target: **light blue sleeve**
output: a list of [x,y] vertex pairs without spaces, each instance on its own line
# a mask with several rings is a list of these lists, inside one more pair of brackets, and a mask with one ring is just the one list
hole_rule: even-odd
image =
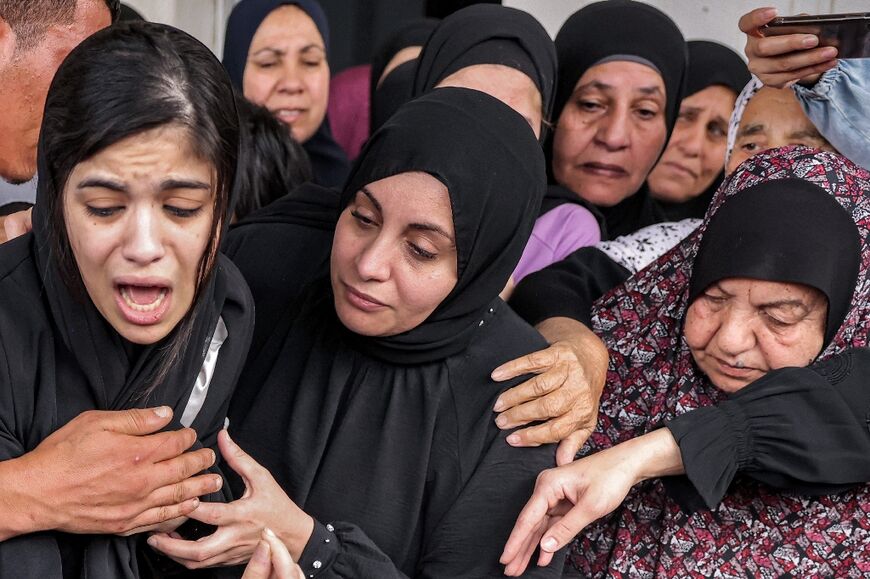
[[842,154],[864,168],[870,169],[870,57],[861,59],[841,59],[835,68],[825,72],[818,82],[812,87],[794,86],[794,90],[802,107],[810,119],[826,139]]

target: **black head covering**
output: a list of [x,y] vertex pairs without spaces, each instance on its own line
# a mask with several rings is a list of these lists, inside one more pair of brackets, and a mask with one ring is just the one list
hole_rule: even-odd
[[763,182],[734,195],[711,217],[695,259],[689,291],[689,304],[711,284],[728,277],[738,277],[805,284],[821,291],[828,299],[825,345],[829,342],[842,324],[850,305],[858,277],[861,247],[857,228],[850,214],[826,190],[804,179],[789,178]]
[[[320,523],[299,561],[304,568],[319,560],[328,575],[354,577],[492,577],[504,572],[497,561],[518,512],[527,499],[540,468],[553,464],[553,448],[512,449],[492,420],[492,403],[506,385],[494,383],[489,375],[497,364],[540,347],[544,342],[496,297],[518,261],[529,234],[545,184],[543,152],[523,119],[502,102],[482,92],[443,87],[404,105],[367,143],[332,214],[347,203],[360,187],[395,174],[424,170],[446,185],[452,207],[458,263],[458,284],[427,320],[408,332],[385,339],[352,335],[337,319],[328,274],[329,243],[315,252],[307,243],[320,229],[300,231],[298,213],[287,208],[302,203],[309,186],[294,192],[269,211],[285,216],[284,227],[260,214],[251,225],[240,224],[232,234],[233,256],[244,269],[254,259],[263,264],[249,269],[259,316],[262,304],[286,302],[263,315],[276,319],[266,330],[269,334],[242,376],[230,413],[236,440],[267,468],[295,502]],[[553,566],[531,570],[530,577],[560,577],[562,562],[558,557]],[[299,260],[323,265],[301,278]],[[300,284],[309,284],[301,299],[286,303]],[[276,248],[286,257],[277,261],[263,256]],[[285,285],[268,287],[268,278],[288,280]],[[321,524],[330,523],[330,535]]]
[[[688,41],[689,64],[687,82],[686,96],[690,96],[711,86],[718,85],[723,86],[733,91],[736,99],[750,79],[750,75],[747,65],[739,55],[730,48],[715,42],[703,40]],[[657,202],[669,220],[676,221],[688,218],[703,218],[712,198],[724,178],[724,168],[706,190],[696,197],[683,203],[669,203],[659,200]]]
[[119,21],[144,21],[145,19],[139,12],[125,3],[121,3],[120,8]]
[[414,59],[403,63],[391,71],[383,80],[380,86],[375,89],[372,96],[370,120],[372,133],[379,128],[404,104],[413,99],[413,85],[418,59]]
[[437,90],[400,108],[402,115],[387,122],[367,143],[349,177],[341,202],[345,207],[361,187],[389,176],[412,171],[425,171],[443,182],[451,194],[458,259],[458,282],[453,291],[421,326],[397,336],[361,340],[363,347],[395,362],[416,363],[453,354],[464,348],[482,313],[504,286],[517,263],[530,233],[546,183],[542,153],[534,140],[502,137],[522,132],[524,120],[493,97],[477,91],[451,88]]
[[[394,31],[392,35],[382,44],[378,48],[372,59],[371,65],[370,88],[370,102],[372,102],[372,109],[374,112],[375,93],[384,70],[395,55],[403,49],[415,46],[423,46],[437,25],[439,21],[433,18],[421,18],[406,23]],[[372,123],[372,132],[378,128],[383,122],[376,124]]]
[[[324,12],[317,0],[242,0],[233,8],[227,23],[223,56],[223,63],[233,83],[239,91],[243,91],[243,78],[251,42],[262,21],[275,9],[284,5],[296,5],[312,18],[323,40],[328,53],[329,41],[329,26]],[[314,173],[314,178],[317,183],[327,186],[341,186],[348,172],[349,162],[345,153],[332,137],[327,117],[316,131],[303,145],[310,159]]]
[[[69,119],[52,113],[67,105],[55,92],[76,82],[85,93],[100,85],[100,104],[106,117],[118,107],[144,107],[133,95],[127,67],[94,70],[87,59],[95,53],[124,55],[127,60],[147,48],[169,57],[198,50],[200,58],[214,58],[206,47],[182,31],[158,23],[124,22],[95,33],[73,50],[60,68],[49,90],[40,140],[38,160],[39,180],[32,232],[0,247],[0,351],[0,422],[3,426],[0,461],[20,456],[83,411],[167,405],[175,411],[169,430],[178,428],[220,317],[230,333],[222,346],[204,405],[190,425],[198,432],[198,445],[214,446],[248,347],[253,327],[253,303],[239,271],[230,261],[220,255],[202,282],[190,311],[165,339],[152,345],[136,346],[122,338],[101,315],[85,291],[77,269],[73,280],[65,279],[54,237],[62,211],[53,210],[64,186],[55,170],[63,161],[46,157],[46,142],[64,138],[62,129]],[[84,576],[103,579],[139,577],[137,537],[79,536],[73,539],[61,532],[22,536],[0,543],[0,562],[20,577]],[[114,143],[130,134],[108,123],[92,129],[87,146],[95,147],[95,142]],[[215,91],[232,102],[232,87],[215,59],[213,69],[220,73],[208,79],[221,88]],[[179,338],[177,358],[167,358],[170,345]],[[238,131],[221,135],[238,146]],[[5,360],[16,360],[7,369]]]
[[666,94],[665,120],[669,138],[677,117],[686,82],[687,50],[683,36],[674,22],[661,11],[647,4],[630,0],[608,0],[590,4],[574,13],[562,26],[555,40],[559,66],[553,120],[557,122],[578,81],[589,68],[606,61],[617,60],[631,60],[652,66],[662,77]]
[[553,103],[556,72],[556,55],[553,43],[546,31],[534,17],[523,11],[498,5],[479,4],[464,8],[444,19],[433,32],[420,55],[413,90],[415,96],[428,92],[449,75],[465,67],[480,64],[498,64],[515,68],[530,77],[541,92],[543,119],[549,119]]

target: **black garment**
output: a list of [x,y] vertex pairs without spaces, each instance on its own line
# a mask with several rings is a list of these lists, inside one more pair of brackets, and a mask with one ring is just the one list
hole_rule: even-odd
[[587,326],[591,326],[591,309],[594,302],[606,293],[629,278],[630,272],[596,247],[584,247],[568,255],[565,259],[527,276],[517,285],[510,298],[509,304],[521,317],[531,324],[535,325],[549,318],[563,316],[578,320]]
[[[397,53],[406,48],[417,46],[422,47],[437,25],[439,21],[433,18],[422,18],[404,24],[393,32],[387,41],[381,45],[373,56],[371,65],[370,88],[370,101],[371,105],[370,124],[370,132],[374,133],[388,117],[381,116],[377,111],[378,100],[376,98],[377,89],[385,68]],[[394,113],[398,108],[399,104],[390,111]],[[407,102],[408,98],[401,102]],[[410,89],[407,94],[410,95]]]
[[861,253],[859,234],[851,217],[835,199],[819,186],[803,179],[789,178],[764,182],[733,195],[710,219],[695,258],[688,298],[689,304],[710,285],[725,278],[736,277],[803,284],[816,288],[826,296],[828,304],[824,344],[828,343],[842,324],[848,311],[858,278]]
[[[57,196],[55,175],[40,146],[38,193],[33,218],[33,232],[0,246],[0,461],[18,457],[34,449],[46,437],[86,410],[112,410],[163,405],[173,408],[174,417],[167,429],[178,429],[219,318],[225,322],[229,334],[221,349],[205,402],[191,425],[197,431],[197,446],[216,447],[216,436],[223,425],[232,392],[246,356],[253,327],[253,302],[241,275],[230,261],[221,256],[202,287],[190,318],[188,347],[183,348],[163,381],[152,388],[154,374],[168,363],[164,348],[186,323],[184,319],[166,339],[149,346],[136,346],[123,339],[100,314],[77,278],[70,288],[61,278],[55,249],[50,242],[49,231],[53,226],[48,200]],[[49,532],[20,536],[0,543],[0,577],[86,577],[94,579],[139,578],[142,548],[147,550],[143,536],[82,535]],[[207,500],[227,500],[229,490],[203,498]]]
[[371,121],[372,133],[379,128],[404,104],[413,99],[413,85],[418,59],[413,59],[403,63],[392,70],[375,90],[372,98],[371,111]]
[[[232,231],[229,250],[242,269],[260,259],[265,248],[280,247],[289,253],[287,260],[246,269],[256,302],[272,304],[274,322],[243,373],[230,413],[236,440],[264,465],[294,500],[319,522],[299,562],[308,576],[355,578],[497,576],[504,572],[497,561],[515,519],[542,468],[553,465],[554,448],[513,449],[493,423],[492,403],[508,385],[494,384],[488,376],[497,364],[544,346],[544,341],[496,298],[519,259],[544,188],[544,163],[541,151],[523,119],[498,100],[477,91],[441,88],[405,105],[370,139],[358,160],[338,207],[343,208],[363,185],[409,171],[425,171],[446,185],[453,210],[458,269],[458,284],[422,325],[394,337],[370,338],[352,333],[337,319],[328,271],[328,221],[335,218],[336,205],[320,200],[324,216],[316,230],[303,227],[291,206],[306,195],[318,199],[318,191],[296,191],[284,201],[285,224],[279,216],[264,224],[242,224]],[[528,576],[560,576],[561,558],[547,569],[533,568]],[[303,245],[304,254],[294,254],[295,243],[312,232],[320,242]],[[258,279],[279,275],[290,287],[274,287]],[[283,304],[260,291],[303,297]],[[487,179],[478,178],[484,166]]]
[[[633,0],[608,0],[587,5],[576,12],[564,23],[555,40],[558,62],[558,78],[552,119],[557,123],[579,80],[588,69],[603,62],[626,60],[640,62],[653,68],[662,76],[666,95],[665,118],[667,133],[663,152],[671,135],[685,90],[688,59],[686,44],[680,31],[672,20],[656,8]],[[667,220],[664,213],[649,196],[649,192],[645,184],[641,189],[615,206],[598,208],[604,218],[605,225],[602,229],[602,239],[607,240],[633,232],[643,227]],[[562,203],[573,202],[587,206],[580,197],[581,191],[574,198],[548,194],[547,211]],[[552,171],[552,153],[553,141],[552,137],[545,142],[550,182],[555,183]]]
[[716,406],[696,409],[665,423],[680,446],[686,477],[663,479],[672,486],[668,489],[688,508],[714,508],[722,499],[735,476],[743,474],[772,486],[811,496],[829,494],[870,480],[870,390],[867,386],[867,378],[870,374],[870,349],[855,349],[806,368],[789,368],[773,371]]
[[[751,77],[745,62],[737,53],[725,46],[712,41],[694,40],[687,43],[688,48],[689,62],[686,91],[688,97],[711,86],[718,85],[723,86],[733,91],[736,99]],[[656,203],[669,221],[678,221],[688,218],[703,218],[712,198],[724,178],[724,170],[716,177],[708,188],[695,198],[681,203],[671,203],[656,199]]]
[[[243,78],[251,42],[257,30],[265,18],[275,9],[283,5],[296,5],[312,18],[328,50],[329,42],[329,29],[325,14],[316,0],[242,0],[233,8],[227,23],[223,56],[223,63],[232,81],[240,92],[243,88]],[[324,186],[339,187],[343,184],[349,169],[349,162],[345,153],[332,137],[327,117],[323,122],[314,135],[302,144],[308,155],[313,169],[315,182]]]
[[555,46],[546,31],[538,21],[527,12],[498,5],[477,4],[462,9],[447,17],[439,24],[426,43],[420,56],[413,88],[414,96],[426,93],[447,77],[463,68],[481,64],[496,64],[512,67],[526,74],[535,84],[541,94],[543,119],[548,120],[552,111],[557,68]]

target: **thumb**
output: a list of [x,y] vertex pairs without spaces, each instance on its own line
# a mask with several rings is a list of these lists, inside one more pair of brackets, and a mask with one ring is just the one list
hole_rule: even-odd
[[545,532],[540,544],[541,551],[545,552],[552,553],[562,548],[574,539],[594,518],[589,516],[580,505],[576,505],[562,517],[555,521]]
[[252,490],[251,481],[255,479],[257,474],[262,467],[249,455],[231,439],[227,430],[223,429],[218,436],[218,444],[221,454],[228,465],[238,474],[242,477],[244,483],[247,488],[246,495]]
[[559,443],[556,453],[556,460],[557,466],[562,466],[570,463],[574,461],[577,453],[591,433],[588,429],[582,429],[574,432],[569,435]]
[[172,417],[172,409],[166,406],[142,409],[129,409],[121,411],[105,411],[100,413],[97,423],[105,430],[136,436],[142,436],[154,433],[168,425]]

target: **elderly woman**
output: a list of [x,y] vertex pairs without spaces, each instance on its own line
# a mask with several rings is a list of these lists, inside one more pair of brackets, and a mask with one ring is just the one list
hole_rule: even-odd
[[[717,571],[740,575],[858,576],[862,559],[869,552],[864,511],[868,486],[843,487],[866,479],[853,467],[867,451],[867,440],[851,436],[866,417],[850,382],[851,356],[843,350],[866,345],[869,247],[863,206],[870,175],[838,156],[799,148],[771,151],[746,162],[724,185],[701,229],[597,306],[594,320],[613,356],[600,422],[586,453],[602,450],[565,468],[545,475],[515,529],[504,556],[511,573],[520,571],[540,536],[545,552],[615,507],[616,513],[583,531],[570,561],[586,575],[624,575],[638,569],[651,576],[709,575]],[[736,453],[748,476],[730,483],[734,473],[719,470],[713,457],[709,468],[687,472],[691,481],[724,494],[724,498],[696,494],[683,479],[654,480],[630,489],[636,482],[682,471],[677,439],[684,456]],[[741,413],[744,429],[729,436],[695,436],[684,419],[699,413],[706,421],[727,421],[730,414]],[[783,399],[796,410],[792,415],[798,422],[816,406],[833,408],[824,429],[810,430],[770,418]],[[767,378],[790,373],[791,387],[782,387]],[[816,361],[811,371],[781,368],[805,366]],[[797,495],[779,491],[782,486],[791,487]],[[740,403],[747,398],[757,401],[753,406]],[[806,461],[795,459],[813,449]]]
[[[39,148],[39,188],[32,232],[0,247],[0,439],[0,459],[7,460],[26,454],[79,414],[91,410],[116,410],[154,405],[175,413],[171,428],[194,428],[199,446],[215,447],[235,382],[248,349],[253,319],[251,297],[238,270],[217,251],[229,218],[238,151],[239,130],[230,80],[206,47],[183,32],[161,25],[134,22],[100,31],[75,48],[59,70],[48,93]],[[0,543],[1,574],[18,577],[138,577],[143,563],[139,538],[47,532],[22,536]],[[221,479],[211,474],[213,492],[221,489]],[[180,526],[182,518],[160,527],[165,530]]]

